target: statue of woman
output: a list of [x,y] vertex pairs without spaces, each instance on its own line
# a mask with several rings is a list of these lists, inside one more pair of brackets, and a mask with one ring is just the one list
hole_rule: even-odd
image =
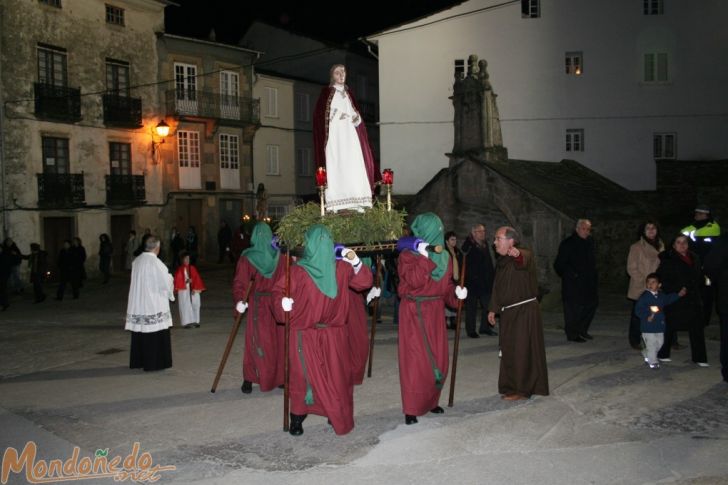
[[330,85],[323,88],[316,104],[313,130],[315,159],[317,166],[325,166],[327,174],[326,210],[336,212],[347,209],[351,209],[363,212],[364,208],[372,208],[372,191],[379,175],[369,143],[366,128],[363,122],[358,104],[346,84],[346,67],[337,63],[330,69]]

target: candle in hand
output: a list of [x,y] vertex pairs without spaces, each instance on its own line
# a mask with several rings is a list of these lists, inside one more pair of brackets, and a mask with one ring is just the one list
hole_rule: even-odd
[[650,311],[653,313],[657,313],[661,310],[660,309],[658,306],[654,305],[652,306],[650,306]]

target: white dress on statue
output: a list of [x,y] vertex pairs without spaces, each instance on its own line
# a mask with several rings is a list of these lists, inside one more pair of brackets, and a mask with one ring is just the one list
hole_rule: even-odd
[[345,209],[355,209],[359,210],[372,207],[372,196],[359,139],[356,128],[361,122],[361,116],[354,108],[343,86],[337,86],[330,104],[329,112],[328,137],[325,149],[326,157],[327,186],[325,194],[327,210],[336,212]]
[[187,289],[183,290],[178,290],[178,295],[177,299],[181,325],[186,326],[190,324],[199,324],[200,320],[200,309],[201,303],[200,292],[195,292],[190,289],[191,281],[186,268],[184,268],[184,275]]

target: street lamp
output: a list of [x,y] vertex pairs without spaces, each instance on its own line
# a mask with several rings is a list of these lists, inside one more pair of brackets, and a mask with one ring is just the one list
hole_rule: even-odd
[[[154,161],[156,162],[157,147],[161,144],[165,143],[165,138],[169,135],[170,127],[164,120],[161,120],[154,129],[152,133],[152,156]],[[155,133],[161,141],[155,141]]]

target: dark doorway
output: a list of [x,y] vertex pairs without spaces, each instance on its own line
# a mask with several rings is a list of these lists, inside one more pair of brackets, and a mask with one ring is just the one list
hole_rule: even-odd
[[111,218],[111,235],[110,235],[113,247],[113,267],[115,271],[123,271],[125,267],[125,262],[126,254],[125,247],[128,240],[129,234],[132,229],[133,217],[132,215],[112,215]]
[[43,220],[43,231],[44,239],[42,249],[46,250],[48,254],[48,267],[51,274],[50,279],[55,282],[58,276],[57,259],[60,251],[63,245],[63,241],[67,239],[70,240],[74,237],[75,230],[74,217],[45,217]]
[[198,239],[198,244],[199,258],[204,260],[205,236],[205,232],[202,226],[202,200],[188,199],[189,200],[179,199],[176,202],[176,227],[184,239],[190,226],[194,226]]

